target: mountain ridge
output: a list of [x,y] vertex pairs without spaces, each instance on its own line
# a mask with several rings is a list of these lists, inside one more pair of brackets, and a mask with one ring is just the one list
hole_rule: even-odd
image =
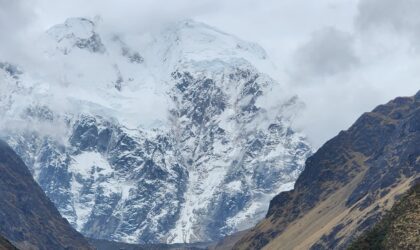
[[380,105],[371,112],[365,113],[346,131],[342,131],[335,137],[327,142],[312,156],[306,162],[305,169],[299,177],[293,190],[281,193],[270,202],[270,207],[265,219],[252,229],[235,245],[234,249],[278,249],[280,246],[285,249],[299,248],[318,249],[345,249],[353,239],[372,226],[382,215],[386,210],[390,209],[396,198],[410,188],[420,173],[419,150],[420,132],[420,91],[414,97],[399,97],[384,105]]

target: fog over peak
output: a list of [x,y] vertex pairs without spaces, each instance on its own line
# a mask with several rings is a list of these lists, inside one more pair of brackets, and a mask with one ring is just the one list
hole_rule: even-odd
[[177,0],[173,1],[153,0],[90,1],[74,0],[53,1],[41,0],[0,0],[0,29],[4,35],[0,36],[0,61],[8,61],[26,67],[38,67],[41,71],[45,68],[37,53],[33,48],[34,41],[47,29],[71,17],[86,17],[100,23],[99,28],[105,31],[117,31],[122,35],[128,36],[160,29],[167,24],[190,18],[204,23],[248,41],[257,43],[263,47],[278,69],[271,76],[289,86],[290,92],[296,92],[306,107],[294,126],[304,131],[315,146],[319,146],[342,130],[347,128],[362,113],[397,96],[415,94],[419,89],[420,62],[419,58],[420,20],[420,2],[415,0],[351,0],[335,1],[331,0],[311,1],[307,0],[263,1],[240,0],[224,1],[209,1]]

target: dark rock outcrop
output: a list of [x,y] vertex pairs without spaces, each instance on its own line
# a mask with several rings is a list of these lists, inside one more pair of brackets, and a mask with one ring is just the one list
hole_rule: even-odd
[[58,211],[50,200],[46,196],[42,190],[34,180],[31,174],[23,162],[5,142],[0,141],[0,196],[2,200],[0,203],[0,234],[4,235],[9,240],[20,249],[37,249],[41,250],[58,249],[76,249],[80,250],[87,249],[93,249],[80,233],[74,230],[66,220],[62,218]]

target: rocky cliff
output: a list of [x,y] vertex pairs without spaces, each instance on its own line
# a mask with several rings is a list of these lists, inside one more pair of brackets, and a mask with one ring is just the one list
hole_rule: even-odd
[[391,208],[398,196],[408,190],[420,173],[420,92],[412,97],[400,97],[384,105],[379,106],[372,111],[364,114],[347,130],[340,133],[324,145],[312,156],[306,162],[305,169],[299,177],[292,191],[282,192],[272,200],[266,218],[237,243],[234,249],[344,249],[359,235],[373,226],[385,212]]

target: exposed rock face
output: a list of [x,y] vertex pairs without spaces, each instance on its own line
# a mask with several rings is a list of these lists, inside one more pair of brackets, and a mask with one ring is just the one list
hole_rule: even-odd
[[348,249],[349,250],[389,249],[395,250],[400,249],[420,249],[420,183],[417,179],[417,184],[406,193],[403,196],[381,220],[370,230],[359,237]]
[[344,131],[321,147],[316,153],[307,160],[305,169],[298,179],[293,190],[281,193],[272,200],[266,218],[252,230],[236,245],[234,249],[293,249],[345,249],[353,239],[374,225],[383,214],[387,210],[392,206],[396,197],[407,190],[420,173],[420,91],[415,97],[397,98],[385,105],[379,106],[372,111],[363,115],[348,130]]
[[134,243],[179,242],[211,241],[254,225],[263,218],[268,208],[268,201],[278,193],[291,188],[311,151],[305,137],[291,128],[294,113],[299,111],[302,103],[261,70],[260,64],[268,64],[266,53],[257,45],[246,42],[201,23],[188,20],[171,25],[143,43],[140,36],[134,45],[122,36],[101,33],[94,22],[81,18],[73,18],[50,29],[46,35],[46,56],[57,68],[53,73],[62,72],[58,79],[34,78],[32,73],[7,64],[0,65],[0,109],[5,121],[5,138],[27,164],[37,181],[62,214],[78,230],[88,237]]
[[31,174],[23,162],[5,142],[0,141],[0,196],[2,200],[0,204],[0,233],[6,237],[21,249],[81,249],[93,249],[83,237],[75,230],[71,226],[59,213],[52,203],[45,195],[42,190],[34,180]]

